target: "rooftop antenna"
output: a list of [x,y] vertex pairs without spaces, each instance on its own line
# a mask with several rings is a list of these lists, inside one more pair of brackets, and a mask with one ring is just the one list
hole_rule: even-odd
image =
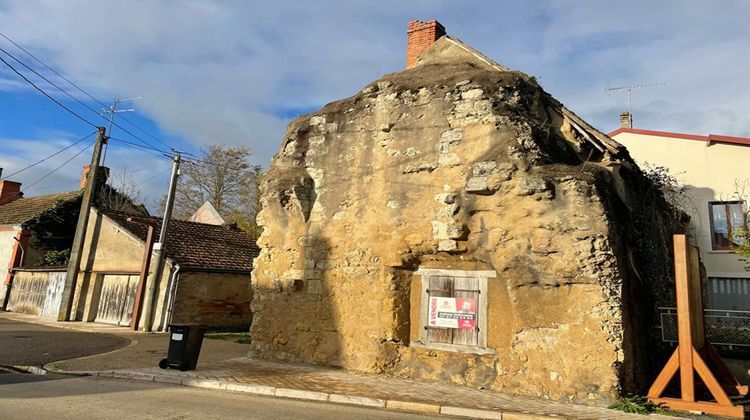
[[[111,132],[114,118],[117,113],[126,112],[133,112],[136,110],[134,108],[126,109],[118,109],[118,105],[123,102],[135,101],[144,98],[141,96],[136,97],[127,98],[119,99],[114,99],[110,108],[102,108],[102,116],[107,115],[109,116],[109,126],[106,132],[107,137],[111,136]],[[106,159],[107,147],[105,143],[104,155],[102,161],[104,162]]]
[[605,91],[608,95],[614,91],[627,91],[628,95],[628,113],[632,114],[632,91],[648,87],[653,87],[666,85],[666,82],[657,82],[659,83],[638,84],[626,86],[613,87],[605,86]]

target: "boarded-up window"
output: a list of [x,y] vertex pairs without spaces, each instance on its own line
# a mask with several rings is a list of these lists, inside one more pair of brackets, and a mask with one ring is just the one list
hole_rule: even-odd
[[494,273],[485,271],[431,270],[420,270],[422,290],[420,325],[421,331],[420,337],[421,345],[450,349],[452,348],[465,350],[482,349],[486,346],[487,304],[487,277],[494,277]]

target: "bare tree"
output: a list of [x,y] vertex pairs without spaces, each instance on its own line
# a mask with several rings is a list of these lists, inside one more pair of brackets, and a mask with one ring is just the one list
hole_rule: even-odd
[[233,223],[250,234],[255,231],[255,215],[256,185],[261,172],[260,167],[250,164],[248,160],[251,154],[250,149],[243,147],[236,148],[217,145],[213,145],[203,150],[199,158],[186,160],[181,169],[181,175],[176,192],[174,214],[176,218],[187,218],[208,200],[228,223]]
[[102,185],[97,194],[97,205],[104,209],[131,213],[142,213],[145,208],[143,205],[143,195],[137,183],[128,172],[127,166],[122,171],[113,177],[109,177],[107,185]]

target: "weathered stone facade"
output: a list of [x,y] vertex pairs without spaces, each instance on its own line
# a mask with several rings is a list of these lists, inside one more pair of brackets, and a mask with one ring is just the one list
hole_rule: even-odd
[[[670,287],[668,236],[674,227],[663,201],[641,204],[641,190],[651,188],[622,147],[587,125],[541,89],[532,78],[496,65],[453,38],[443,37],[427,50],[414,69],[386,76],[353,96],[293,121],[267,175],[258,222],[264,228],[253,273],[254,288],[252,338],[258,355],[284,360],[340,366],[359,370],[442,380],[513,393],[595,404],[609,402],[621,388],[634,389],[647,379],[640,369],[647,368],[653,347],[654,295]],[[472,270],[493,271],[497,276],[488,279],[486,348],[482,351],[447,351],[420,344],[421,280],[418,269]]]

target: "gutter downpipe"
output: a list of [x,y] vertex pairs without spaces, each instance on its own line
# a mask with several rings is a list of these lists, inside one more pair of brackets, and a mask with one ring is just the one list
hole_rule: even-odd
[[23,228],[18,235],[12,237],[18,243],[18,247],[20,250],[20,260],[16,266],[15,261],[11,261],[11,265],[15,265],[14,267],[8,267],[8,278],[6,284],[5,296],[3,298],[2,305],[1,309],[4,311],[7,310],[7,306],[13,284],[13,280],[15,276],[15,268],[19,267],[23,267],[24,256],[25,254],[25,250],[20,238],[23,237]]
[[173,310],[173,306],[176,295],[177,289],[179,282],[179,276],[180,268],[179,264],[175,264],[175,268],[170,279],[169,290],[168,295],[167,310],[166,319],[162,327],[162,331],[168,331],[169,325],[171,323]]

